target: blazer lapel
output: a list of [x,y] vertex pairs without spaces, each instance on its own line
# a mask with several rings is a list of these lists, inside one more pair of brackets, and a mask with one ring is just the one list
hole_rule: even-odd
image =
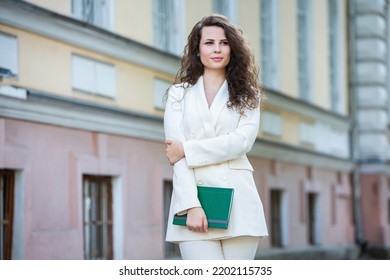
[[202,75],[198,80],[194,87],[195,92],[194,92],[196,104],[195,105],[202,123],[204,128],[205,133],[205,137],[211,137],[215,136],[215,129],[213,124],[213,120],[209,109],[208,106],[204,90],[203,77]]
[[203,77],[202,75],[194,86],[194,91],[196,107],[204,128],[205,133],[205,137],[212,137],[216,136],[216,124],[222,111],[227,104],[228,98],[228,90],[227,81],[225,80],[215,97],[209,109],[204,90]]
[[224,108],[227,104],[228,98],[228,90],[227,81],[225,80],[214,99],[210,107],[210,112],[213,123],[214,128],[215,127],[221,113]]

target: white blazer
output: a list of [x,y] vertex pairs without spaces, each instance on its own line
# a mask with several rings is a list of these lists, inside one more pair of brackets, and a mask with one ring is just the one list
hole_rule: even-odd
[[[202,75],[194,86],[185,89],[180,85],[172,85],[169,91],[164,118],[165,139],[178,140],[182,142],[185,154],[185,158],[176,163],[173,167],[173,190],[166,237],[166,241],[175,242],[193,240],[222,239],[241,235],[260,236],[267,236],[268,234],[263,208],[253,177],[253,169],[247,158],[246,154],[252,147],[258,133],[260,116],[260,109],[248,111],[243,116],[233,109],[227,108],[228,94],[228,89],[226,80],[222,85],[209,109],[204,90],[203,78]],[[232,210],[228,229],[216,229],[210,228],[207,233],[192,232],[185,227],[172,224],[174,214],[183,213],[190,208],[200,206],[197,196],[197,185],[228,187],[234,188],[234,194]]]

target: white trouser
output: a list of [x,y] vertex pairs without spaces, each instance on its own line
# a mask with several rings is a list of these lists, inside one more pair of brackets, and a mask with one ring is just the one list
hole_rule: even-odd
[[253,260],[255,256],[258,247],[259,237],[249,236],[241,236],[232,238],[220,240],[212,240],[190,241],[184,241],[179,243],[179,246],[183,261],[184,260]]

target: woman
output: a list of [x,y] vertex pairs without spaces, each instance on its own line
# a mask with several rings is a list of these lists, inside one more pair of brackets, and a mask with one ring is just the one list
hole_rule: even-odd
[[[188,43],[185,48],[180,69],[172,86],[168,90],[164,124],[166,140],[166,155],[173,168],[173,190],[166,241],[179,243],[182,259],[254,259],[260,236],[268,236],[263,209],[252,174],[253,169],[245,154],[251,149],[258,133],[260,108],[260,86],[258,82],[258,73],[252,53],[240,30],[227,20],[226,16],[212,15],[204,18],[194,26],[188,38]],[[213,186],[234,188],[233,204],[228,229],[209,228],[206,216],[197,198],[197,186]],[[187,214],[186,226],[172,225],[174,214]]]

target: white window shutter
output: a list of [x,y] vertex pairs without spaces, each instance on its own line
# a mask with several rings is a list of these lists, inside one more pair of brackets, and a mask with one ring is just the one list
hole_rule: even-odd
[[10,70],[13,76],[18,74],[18,42],[16,37],[12,36],[2,33],[0,33],[0,53],[3,55],[0,55],[0,67]]
[[264,111],[261,116],[263,127],[263,132],[270,135],[277,136],[282,136],[282,120],[280,114],[274,112],[268,111]]
[[169,88],[170,84],[169,82],[159,79],[156,78],[154,81],[154,107],[157,109],[164,110],[165,108],[164,100],[164,96],[166,92],[167,89]]
[[73,56],[72,59],[72,79],[73,87],[76,89],[84,91],[91,92],[94,88],[94,65],[93,61],[77,56]]
[[115,98],[116,94],[116,81],[115,68],[112,66],[106,64],[100,63],[95,63],[96,78],[95,82],[96,86],[96,91],[98,94],[105,95],[110,97]]
[[116,73],[115,66],[111,65],[101,62],[79,56],[73,54],[72,61],[72,85],[75,90],[83,91],[88,93],[102,95],[111,98],[116,98]]

